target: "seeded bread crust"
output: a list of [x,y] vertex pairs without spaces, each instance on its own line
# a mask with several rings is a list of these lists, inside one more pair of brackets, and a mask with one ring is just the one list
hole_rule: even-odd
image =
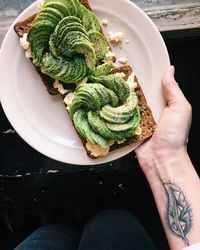
[[[142,134],[140,135],[135,135],[131,138],[127,140],[123,143],[119,145],[116,141],[110,148],[110,151],[129,145],[136,142],[140,142],[152,136],[156,126],[156,123],[153,117],[151,110],[148,105],[144,94],[136,76],[135,77],[135,82],[137,82],[137,87],[135,90],[139,99],[139,105],[142,119],[140,125],[142,130]],[[19,37],[23,37],[23,34],[27,33],[31,26],[37,14],[36,13],[19,22],[14,25],[14,29],[16,33]],[[58,90],[53,87],[54,79],[46,75],[41,72],[39,67],[35,67],[43,82],[47,88],[47,90],[51,95],[55,95],[59,94]],[[111,73],[115,74],[116,73],[124,73],[125,75],[124,79],[127,80],[128,78],[131,74],[133,70],[132,69],[129,65],[125,65],[125,66],[118,67],[114,69]],[[85,148],[89,157],[94,159],[99,158],[93,156],[90,151],[87,150],[86,145],[87,142],[85,138],[84,138],[79,135],[79,136],[82,141],[83,145]],[[92,10],[89,4],[88,0],[81,0],[81,3],[87,8],[92,11]],[[73,88],[73,86],[69,84],[69,89]],[[101,31],[103,34],[102,30]]]

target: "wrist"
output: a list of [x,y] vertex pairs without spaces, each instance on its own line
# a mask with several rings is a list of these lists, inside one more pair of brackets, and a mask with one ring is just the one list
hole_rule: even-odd
[[193,167],[189,158],[186,147],[184,147],[176,150],[153,150],[146,152],[143,156],[142,152],[137,153],[137,157],[141,167],[150,185],[150,186],[155,184],[154,183],[160,182],[161,178],[163,180],[172,180],[172,182],[174,178],[182,178],[182,175],[186,175],[185,174],[189,167]]
[[173,164],[174,168],[178,168],[180,164],[178,163],[181,163],[188,158],[187,148],[183,146],[175,150],[174,149],[162,150],[163,149],[158,150],[154,150],[154,154],[152,154],[153,161],[156,166],[156,167],[158,170],[164,168],[171,168]]

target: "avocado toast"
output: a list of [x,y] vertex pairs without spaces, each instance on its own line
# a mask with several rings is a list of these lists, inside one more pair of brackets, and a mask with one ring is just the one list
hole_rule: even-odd
[[[94,158],[105,156],[111,151],[118,148],[135,142],[139,142],[149,137],[153,134],[155,127],[155,122],[140,85],[131,67],[127,65],[126,66],[118,67],[113,63],[115,59],[110,50],[109,44],[103,34],[98,20],[86,0],[78,1],[80,0],[46,0],[41,7],[39,12],[22,21],[15,24],[14,28],[20,39],[21,44],[26,51],[26,57],[30,58],[36,68],[48,90],[51,95],[61,94],[75,128],[81,139],[89,157]],[[129,86],[130,80],[134,84],[134,88]]]

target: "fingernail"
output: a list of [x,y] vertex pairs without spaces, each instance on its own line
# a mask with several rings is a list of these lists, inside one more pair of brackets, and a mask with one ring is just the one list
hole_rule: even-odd
[[171,82],[174,86],[175,85],[179,86],[175,79],[175,67],[174,66],[170,66],[169,68],[169,72],[171,80]]
[[174,66],[171,66],[169,67],[171,79],[172,77],[174,80],[175,68]]
[[172,85],[177,84],[175,78],[175,67],[174,66],[170,66],[169,69],[169,71],[168,72],[171,84],[174,84]]

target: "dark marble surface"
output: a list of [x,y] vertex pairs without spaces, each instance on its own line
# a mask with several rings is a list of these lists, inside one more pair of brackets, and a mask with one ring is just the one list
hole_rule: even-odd
[[[171,5],[176,4],[191,3],[195,3],[198,1],[194,0],[130,0],[142,8],[152,6],[156,6]],[[4,9],[12,7],[13,9],[17,9],[19,11],[23,10],[25,8],[29,5],[35,1],[32,0],[1,0],[0,2],[0,6],[1,10],[3,7]]]
[[33,0],[1,0],[0,3],[0,8],[1,12],[2,12],[7,15],[15,15],[16,13],[19,14],[21,12],[27,7],[35,1]]

